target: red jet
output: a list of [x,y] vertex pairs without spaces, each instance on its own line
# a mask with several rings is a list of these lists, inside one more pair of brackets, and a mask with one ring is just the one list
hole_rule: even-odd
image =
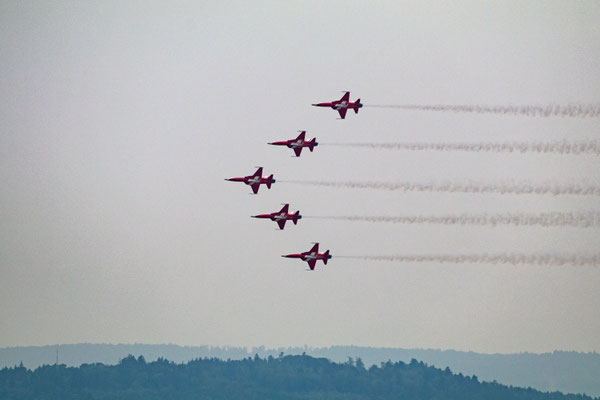
[[248,185],[250,185],[254,194],[257,194],[261,184],[265,184],[269,190],[271,188],[271,184],[275,183],[275,179],[273,179],[273,173],[268,177],[262,177],[262,172],[263,168],[259,167],[255,173],[251,176],[239,177],[230,178],[224,180],[238,182],[243,182]]
[[294,150],[296,157],[300,157],[303,148],[307,146],[312,153],[315,146],[319,146],[315,138],[309,141],[305,141],[305,137],[306,131],[302,131],[299,136],[295,139],[289,139],[291,140],[273,142],[267,144],[271,145],[286,146]]
[[322,260],[325,265],[327,264],[327,260],[331,259],[333,255],[330,255],[328,250],[324,253],[318,253],[319,244],[315,243],[311,250],[303,253],[295,254],[282,255],[282,257],[291,258],[299,258],[308,263],[310,270],[314,270],[317,260]]
[[326,107],[330,107],[335,110],[339,112],[341,119],[345,119],[346,113],[349,108],[354,109],[355,113],[358,113],[359,109],[363,107],[363,103],[360,103],[360,99],[358,99],[354,102],[349,102],[350,92],[345,92],[341,99],[336,101],[322,103],[312,104],[313,106]]
[[292,214],[288,214],[289,204],[285,204],[282,209],[278,212],[271,213],[267,214],[262,214],[251,217],[255,218],[259,218],[270,219],[276,222],[281,230],[283,230],[285,225],[286,221],[291,220],[296,225],[299,219],[303,218],[300,214],[299,210]]

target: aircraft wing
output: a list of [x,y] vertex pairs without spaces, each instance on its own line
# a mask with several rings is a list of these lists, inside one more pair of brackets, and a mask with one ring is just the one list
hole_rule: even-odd
[[296,157],[300,157],[302,149],[302,147],[296,147],[292,150],[294,150]]
[[340,100],[340,101],[344,101],[349,102],[350,92],[345,92],[345,94],[343,96]]
[[347,110],[347,108],[341,108],[339,109],[338,110],[338,111],[340,115],[341,119],[345,119],[346,114]]
[[285,204],[279,212],[280,213],[284,212],[285,213],[287,214],[289,209],[289,204]]
[[313,247],[309,251],[309,253],[315,252],[318,253],[319,243],[315,243]]
[[307,262],[309,266],[310,270],[314,270],[316,263],[316,259],[310,259],[312,260],[308,260]]
[[285,226],[286,220],[284,219],[282,220],[278,220],[277,223],[280,229],[283,230]]
[[296,139],[297,140],[303,140],[304,142],[305,136],[306,131],[302,131]]
[[255,173],[254,172],[253,177],[262,177],[262,173],[263,169],[262,167],[259,167]]
[[257,194],[260,187],[260,183],[255,183],[251,185],[252,190],[254,194]]

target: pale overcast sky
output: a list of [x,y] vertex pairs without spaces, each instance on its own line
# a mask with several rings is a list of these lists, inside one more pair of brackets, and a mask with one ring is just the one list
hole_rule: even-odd
[[[337,344],[454,349],[488,352],[600,351],[600,267],[374,262],[334,258],[338,255],[513,253],[599,253],[600,228],[409,225],[305,219],[278,232],[273,222],[248,218],[254,214],[278,210],[285,201],[305,215],[427,215],[469,213],[579,212],[600,209],[600,197],[397,192],[304,186],[280,182],[252,197],[248,186],[222,179],[250,174],[260,165],[279,180],[462,182],[600,183],[599,156],[581,155],[388,151],[324,146],[293,159],[291,150],[265,144],[294,137],[301,128],[321,142],[470,142],[599,140],[600,118],[552,118],[411,111],[367,107],[341,121],[333,110],[310,107],[310,103],[338,99],[344,89],[367,104],[598,104],[600,100],[600,1],[519,1],[487,2],[277,1],[130,2],[0,1],[0,347],[82,342],[324,346]],[[307,250],[316,240],[335,257],[309,274],[304,262],[280,258],[281,254]]]

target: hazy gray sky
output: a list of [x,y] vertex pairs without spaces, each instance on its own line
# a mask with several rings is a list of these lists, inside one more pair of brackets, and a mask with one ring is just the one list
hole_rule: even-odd
[[[600,99],[600,3],[596,1],[406,2],[349,1],[261,2],[112,2],[0,1],[0,346],[87,342],[121,342],[232,345],[319,345],[345,344],[453,349],[493,352],[572,350],[600,352],[600,271],[599,267],[476,265],[391,263],[334,258],[338,255],[502,253],[598,253],[600,229],[521,227],[407,225],[304,219],[280,232],[272,222],[248,218],[254,214],[278,210],[282,201],[306,215],[398,215],[599,210],[599,197],[396,192],[303,186],[280,182],[252,197],[247,186],[222,179],[252,173],[258,164],[278,179],[497,183],[514,181],[600,184],[599,157],[534,154],[384,151],[323,146],[294,160],[291,150],[265,145],[271,141],[292,138],[300,128],[321,142],[452,142],[598,140],[600,119],[555,118],[447,113],[368,108],[337,121],[335,111],[310,107],[313,102],[337,99],[344,89],[367,104],[541,104],[598,103]],[[307,250],[316,240],[335,257],[309,274],[303,262],[280,258],[281,254]]]

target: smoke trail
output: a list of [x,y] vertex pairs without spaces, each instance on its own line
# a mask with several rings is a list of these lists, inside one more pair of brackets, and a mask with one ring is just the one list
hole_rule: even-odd
[[337,258],[349,258],[367,260],[409,263],[414,262],[436,262],[440,263],[473,264],[504,264],[519,265],[524,264],[554,266],[562,266],[566,265],[577,266],[593,266],[600,265],[600,255],[594,255],[586,256],[570,254],[563,255],[559,254],[472,254],[455,255],[433,254],[431,255],[405,255],[373,256],[369,255],[361,256],[334,256]]
[[475,105],[370,105],[366,104],[365,107],[392,108],[411,110],[435,111],[454,112],[462,112],[484,114],[506,114],[530,116],[545,117],[559,116],[560,117],[596,117],[600,116],[600,104],[588,104],[584,105],[580,104],[560,105],[534,106],[529,105],[515,106],[497,106]]
[[344,188],[375,189],[393,191],[414,191],[418,192],[481,193],[510,194],[540,194],[567,195],[600,196],[600,186],[569,184],[571,185],[548,184],[535,185],[527,183],[509,184],[502,184],[494,185],[471,182],[465,183],[428,183],[406,182],[391,183],[379,182],[354,182],[348,181],[344,182],[320,181],[282,181],[285,182],[306,185]]
[[309,218],[335,220],[394,223],[397,224],[431,224],[454,225],[489,225],[493,226],[502,225],[557,227],[567,226],[581,228],[600,227],[600,212],[569,213],[555,212],[547,212],[549,213],[529,214],[518,213],[510,214],[497,214],[493,215],[481,214],[468,214],[429,216],[418,215],[414,216],[303,216],[303,218]]
[[600,141],[589,141],[573,142],[561,141],[559,142],[520,142],[492,143],[488,142],[476,143],[418,143],[414,142],[396,143],[320,143],[320,145],[328,145],[350,147],[359,147],[375,149],[421,151],[425,150],[440,151],[492,152],[547,153],[580,155],[585,154],[600,155]]

